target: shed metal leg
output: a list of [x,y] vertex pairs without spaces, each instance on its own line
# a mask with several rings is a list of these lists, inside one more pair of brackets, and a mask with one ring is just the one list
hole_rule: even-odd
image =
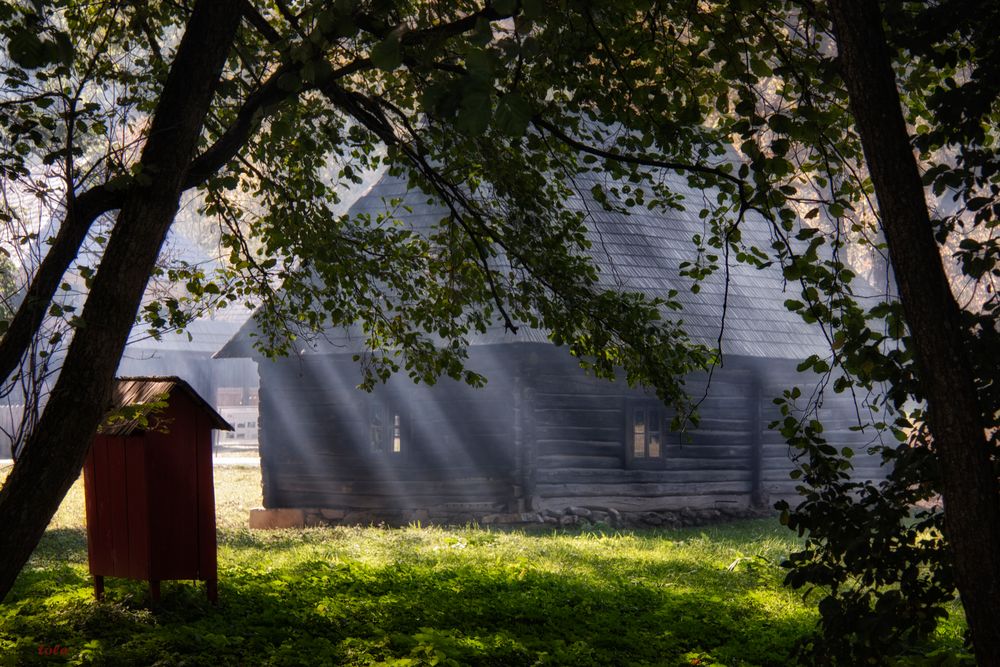
[[103,600],[104,596],[104,575],[94,575],[94,593],[95,599],[99,601]]
[[207,596],[209,600],[213,605],[218,603],[218,579],[210,579],[206,581],[206,586]]
[[151,600],[153,604],[159,603],[160,599],[160,580],[151,580],[149,583],[149,587]]

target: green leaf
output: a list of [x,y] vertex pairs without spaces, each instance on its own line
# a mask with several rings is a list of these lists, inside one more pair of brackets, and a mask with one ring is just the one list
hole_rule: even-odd
[[329,63],[323,58],[318,58],[305,63],[302,68],[301,72],[301,76],[303,83],[310,84],[317,84],[322,82],[331,74],[332,69]]
[[451,117],[456,113],[460,99],[455,93],[456,86],[454,81],[433,83],[427,86],[420,95],[419,102],[421,107],[426,114],[443,118]]
[[58,60],[63,64],[68,66],[72,64],[75,53],[74,47],[69,37],[65,32],[60,31],[55,34],[55,43]]
[[393,34],[374,46],[370,53],[370,58],[373,64],[380,69],[386,71],[392,71],[401,65],[402,61],[402,56],[400,38],[398,34]]
[[524,134],[530,122],[532,113],[529,105],[520,94],[514,92],[504,94],[498,102],[494,121],[496,126],[501,132],[514,137],[519,137]]
[[796,311],[800,310],[804,307],[804,303],[800,301],[792,299],[784,300],[784,304],[787,309],[792,311]]
[[15,63],[26,69],[36,69],[46,64],[45,47],[41,40],[35,32],[27,29],[21,29],[14,33],[8,44],[8,54]]
[[517,0],[495,0],[492,4],[494,11],[503,16],[510,16],[517,10]]
[[279,76],[277,83],[278,89],[289,92],[296,92],[301,90],[303,82],[299,73],[295,72],[286,72]]
[[543,0],[521,0],[521,7],[523,15],[529,19],[536,20],[545,17],[545,6]]
[[973,197],[967,201],[967,206],[970,211],[976,211],[982,208],[991,203],[991,199],[987,197]]
[[483,92],[473,91],[467,93],[463,98],[456,120],[456,127],[464,133],[473,136],[478,136],[485,132],[489,124],[492,114],[490,95]]
[[492,81],[494,77],[496,66],[496,58],[488,51],[479,49],[475,49],[466,54],[465,59],[465,64],[470,77],[483,81]]

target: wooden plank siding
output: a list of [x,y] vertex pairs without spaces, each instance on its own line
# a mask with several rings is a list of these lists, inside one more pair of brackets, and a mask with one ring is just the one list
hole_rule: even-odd
[[[353,386],[360,380],[356,364],[348,358],[304,357],[292,363],[261,364],[260,424],[264,503],[267,508],[306,507],[353,509],[401,509],[447,504],[482,504],[507,509],[516,506],[519,486],[515,477],[513,443],[515,435],[514,407],[510,398],[513,382],[502,378],[495,364],[482,370],[495,376],[483,390],[474,390],[445,378],[432,387],[413,385],[408,378],[395,378],[369,395]],[[390,414],[402,415],[401,452],[371,451],[370,414],[376,404],[388,405]]]
[[[625,511],[645,511],[732,502],[746,505],[750,493],[751,471],[749,444],[747,388],[753,380],[748,371],[718,369],[713,378],[709,395],[702,403],[703,418],[699,427],[684,433],[664,433],[662,469],[627,469],[626,443],[628,408],[633,401],[656,401],[650,392],[630,388],[623,381],[610,382],[585,376],[573,360],[541,353],[530,362],[529,376],[536,393],[533,412],[536,434],[535,496],[530,505],[536,509],[556,509],[570,505],[609,506]],[[702,396],[707,388],[704,378],[692,378],[686,387],[692,396]],[[664,409],[668,420],[674,413]]]
[[[689,378],[686,387],[699,404],[700,424],[684,433],[663,433],[662,460],[635,465],[628,454],[630,406],[657,402],[652,393],[586,375],[565,351],[540,343],[473,348],[469,364],[490,379],[486,388],[477,390],[447,379],[432,387],[415,386],[406,378],[396,378],[370,395],[353,388],[359,376],[354,362],[344,356],[304,357],[293,362],[261,364],[260,425],[265,507],[303,507],[374,510],[417,509],[441,505],[496,508],[509,512],[564,508],[572,505],[613,507],[625,511],[769,505],[778,498],[794,496],[796,483],[788,477],[794,463],[781,435],[766,428],[779,415],[771,399],[806,377],[796,373],[792,361],[734,359],[714,371],[709,385],[705,376]],[[878,479],[884,474],[875,458],[863,454],[871,435],[852,432],[854,406],[846,396],[826,395],[823,411],[832,445],[852,447],[858,454],[855,463],[859,475]],[[375,402],[385,402],[401,412],[406,425],[401,453],[371,452],[369,414]]]
[[[801,482],[791,479],[788,474],[793,468],[792,457],[797,453],[790,449],[779,431],[768,429],[769,424],[781,418],[779,409],[772,401],[785,390],[797,385],[802,388],[803,398],[798,401],[804,405],[804,398],[815,389],[815,377],[797,373],[792,363],[769,365],[761,371],[761,414],[762,418],[761,453],[762,488],[772,501],[781,498],[796,500],[798,496],[796,489]],[[823,395],[819,418],[824,427],[823,437],[837,448],[850,447],[854,453],[852,460],[854,478],[865,480],[883,480],[888,471],[882,467],[880,456],[867,454],[868,447],[877,441],[877,436],[870,428],[863,432],[851,429],[858,424],[858,413],[864,414],[865,408],[856,405],[854,397],[849,394],[839,394],[832,392],[832,381]]]

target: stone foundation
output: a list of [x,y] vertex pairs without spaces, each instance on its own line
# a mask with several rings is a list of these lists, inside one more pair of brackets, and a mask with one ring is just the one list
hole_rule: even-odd
[[251,510],[249,518],[249,529],[266,529],[299,528],[305,526],[305,511],[301,509],[268,509],[259,508]]
[[538,512],[460,511],[441,508],[406,510],[361,510],[312,508],[294,509],[251,509],[249,524],[250,529],[269,529],[348,525],[399,527],[413,524],[454,526],[471,525],[527,528],[594,527],[625,528],[678,528],[712,524],[741,519],[766,517],[772,514],[770,509],[740,508],[729,507],[718,509],[686,508],[671,510],[640,512],[621,512],[611,507],[572,506],[559,510],[548,509]]

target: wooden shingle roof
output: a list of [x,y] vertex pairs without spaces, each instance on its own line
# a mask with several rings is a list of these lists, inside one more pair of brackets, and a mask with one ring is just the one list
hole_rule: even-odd
[[[106,423],[98,430],[101,434],[119,436],[130,435],[144,429],[144,421],[140,415],[146,416],[155,411],[156,404],[163,400],[164,396],[171,397],[178,391],[185,393],[208,417],[214,429],[232,431],[233,427],[183,379],[173,376],[166,377],[126,377],[117,379],[113,395],[112,412],[125,408],[139,408],[137,415],[131,418]],[[150,405],[150,411],[144,412],[142,406]]]
[[[671,189],[685,198],[686,210],[652,211],[641,205],[631,207],[627,214],[605,210],[590,194],[592,186],[602,181],[599,175],[589,174],[575,178],[575,194],[566,202],[569,209],[584,213],[592,246],[590,252],[600,272],[600,286],[611,289],[642,292],[651,297],[664,297],[675,289],[683,311],[665,313],[666,317],[683,320],[684,328],[692,339],[715,349],[720,335],[724,300],[726,316],[722,342],[722,354],[761,358],[797,359],[830,351],[819,327],[805,323],[798,314],[788,311],[783,302],[797,293],[794,285],[787,289],[780,266],[757,269],[734,261],[730,266],[727,296],[724,271],[720,269],[703,281],[698,292],[692,292],[690,279],[680,275],[680,263],[695,260],[696,250],[691,237],[708,233],[706,222],[697,216],[707,193],[690,188],[683,177],[672,176]],[[354,204],[349,213],[375,216],[389,212],[416,231],[431,231],[447,214],[447,209],[430,201],[425,193],[409,189],[404,179],[385,176]],[[362,338],[357,329],[342,328],[328,332],[299,352],[303,354],[336,354],[359,351]],[[472,345],[483,345],[528,342],[548,342],[546,332],[520,327],[516,335],[505,331],[500,324],[469,340]],[[750,211],[741,225],[742,241],[766,249],[771,248],[770,225],[758,214]],[[216,357],[256,356],[250,335],[257,328],[251,318]]]

